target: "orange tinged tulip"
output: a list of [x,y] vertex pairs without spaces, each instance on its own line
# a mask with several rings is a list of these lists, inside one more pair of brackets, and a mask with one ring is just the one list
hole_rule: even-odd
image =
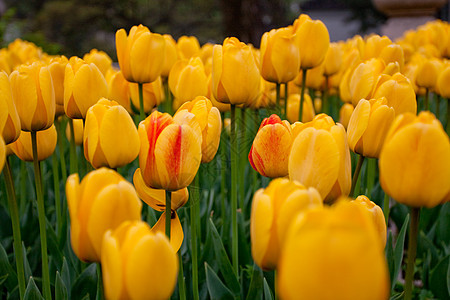
[[[54,124],[50,128],[43,130],[37,131],[37,146],[38,162],[46,159],[52,155],[56,147],[57,139],[57,134]],[[21,131],[19,138],[14,142],[10,144],[12,150],[21,160],[26,161],[33,162],[33,157],[31,132]]]
[[8,76],[5,72],[0,72],[0,123],[1,135],[3,138],[3,144],[9,144],[13,142],[18,139],[21,131],[21,126],[19,116],[13,99],[11,87],[10,80]]

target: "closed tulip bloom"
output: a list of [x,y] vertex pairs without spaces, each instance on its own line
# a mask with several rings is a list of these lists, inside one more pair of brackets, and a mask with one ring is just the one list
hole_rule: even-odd
[[223,45],[215,45],[213,49],[212,84],[212,92],[216,100],[223,103],[230,103],[236,105],[245,103],[249,104],[255,100],[260,95],[260,75],[253,52],[249,46],[241,42],[237,38],[233,37],[224,39]]
[[201,149],[202,138],[201,134],[187,124],[178,124],[169,114],[156,111],[139,124],[138,131],[141,143],[139,158],[139,163],[143,178],[147,186],[158,189],[163,189],[171,191],[178,190],[188,186],[194,178],[200,165],[202,152]]
[[121,105],[126,109],[128,113],[132,114],[133,112],[131,105],[131,101],[130,90],[129,86],[130,84],[124,77],[120,70],[115,70],[111,69],[107,73],[106,78],[108,85],[107,99],[115,101]]
[[199,57],[195,57],[188,60],[186,59],[177,61],[172,68],[169,76],[168,83],[171,91],[175,98],[181,103],[193,100],[196,96],[206,96],[208,91],[208,79],[206,75],[203,63]]
[[83,145],[85,157],[95,169],[105,166],[112,168],[116,168],[121,167],[133,161],[138,156],[140,145],[139,137],[134,122],[126,110],[121,106],[117,102],[102,98],[88,110],[86,117],[85,127],[83,139]]
[[327,76],[331,76],[335,74],[340,70],[343,60],[343,53],[342,49],[340,45],[336,43],[330,43],[330,45],[327,51],[327,53],[324,60],[324,75]]
[[78,174],[73,174],[68,177],[66,184],[66,193],[70,216],[71,228],[70,232],[72,248],[79,259],[86,262],[100,262],[103,235],[106,231],[115,229],[125,221],[140,221],[142,204],[137,195],[134,187],[115,171],[105,168],[101,168],[87,174],[80,183]]
[[130,31],[128,37],[125,30],[121,29],[116,32],[116,46],[118,62],[125,78],[130,82],[139,83],[147,83],[152,82],[160,76],[164,65],[165,41],[164,37],[162,35],[150,32],[148,28],[142,25],[137,26],[133,26]]
[[372,98],[379,99],[377,98],[386,97],[389,106],[394,108],[396,116],[397,115],[408,112],[416,114],[417,110],[417,106],[416,95],[413,87],[408,79],[401,73],[397,73],[391,76],[383,74],[379,77],[375,86],[372,94]]
[[395,117],[395,112],[393,108],[389,106],[386,98],[382,97],[383,98],[369,100],[361,99],[356,107],[350,119],[347,130],[348,140],[349,146],[352,151],[365,157],[378,158],[386,136],[389,129]]
[[[74,132],[75,140],[75,144],[78,145],[82,145],[83,143],[84,125],[83,126],[84,121],[81,119],[74,119],[73,122]],[[66,137],[69,142],[71,139],[71,131],[70,126],[66,126]]]
[[[341,201],[336,205],[330,208],[312,209],[299,214],[292,223],[287,235],[277,271],[277,289],[281,299],[316,299],[329,300],[362,299],[370,300],[389,299],[389,275],[384,253],[378,236],[369,212],[360,206],[351,204],[347,201]],[[326,280],[327,288],[322,287]]]
[[168,34],[164,34],[163,36],[165,40],[165,47],[164,62],[161,74],[161,77],[167,78],[169,75],[170,71],[172,67],[178,59],[178,54],[177,45],[175,41],[172,36]]
[[362,206],[365,209],[370,213],[374,222],[375,228],[379,236],[381,243],[382,249],[384,249],[386,244],[387,232],[385,217],[383,212],[381,208],[364,195],[359,195],[355,200],[350,202],[350,203]]
[[322,207],[322,201],[318,192],[313,188],[307,188],[297,182],[279,178],[271,181],[267,188],[258,190],[253,197],[250,224],[251,249],[253,258],[256,264],[264,270],[271,270],[276,269],[280,255],[283,248],[285,237],[291,223],[295,218],[298,213],[313,208]]
[[208,90],[206,98],[207,97],[212,102],[213,106],[218,108],[220,112],[225,112],[230,111],[231,107],[231,105],[227,103],[222,103],[216,100],[212,92],[212,79],[211,75],[212,74],[208,75]]
[[300,57],[301,69],[308,69],[316,67],[320,65],[324,61],[330,42],[329,34],[327,29],[323,22],[319,20],[306,20],[302,23],[296,28],[297,42],[299,46],[300,52]]
[[351,164],[346,132],[343,126],[339,123],[335,124],[332,118],[324,114],[319,114],[309,123],[302,124],[298,130],[299,132],[293,141],[292,148],[289,158],[289,176],[291,180],[296,180],[308,187],[313,187],[317,189],[326,203],[332,201],[343,195],[348,195],[351,187]]
[[261,45],[260,49],[261,53],[260,66],[261,76],[267,81],[279,83],[285,83],[294,79],[298,73],[300,68],[300,53],[299,46],[296,42],[296,36],[291,27],[285,27],[287,28],[274,29],[269,32],[264,33],[261,40]]
[[109,230],[104,234],[101,261],[105,298],[114,300],[119,299],[169,299],[173,292],[177,281],[178,267],[178,258],[164,234],[157,232],[153,232],[145,222],[139,221],[134,222],[124,222],[115,231]]
[[348,127],[348,125],[352,114],[354,110],[354,108],[352,104],[350,103],[344,103],[341,107],[339,113],[339,123],[341,123],[344,127],[346,130]]
[[209,43],[205,43],[205,44],[201,46],[199,57],[201,58],[204,65],[207,65],[212,59],[212,53],[214,45],[215,44]]
[[262,122],[253,142],[249,155],[248,154],[249,161],[254,170],[255,170],[262,175],[270,178],[283,177],[288,175],[288,161],[292,143],[292,138],[290,125],[286,120],[282,121],[277,115],[273,114],[269,118],[265,118]]
[[82,119],[86,118],[87,110],[101,98],[107,96],[107,83],[104,77],[96,65],[92,63],[85,63],[82,59],[75,57],[71,57],[68,64],[66,65],[64,81],[64,107],[67,117],[74,119]]
[[440,95],[445,98],[450,98],[450,83],[449,85],[450,79],[450,65],[449,65],[441,71],[438,77],[437,84],[437,90]]
[[182,36],[177,40],[177,44],[178,54],[181,60],[182,59],[189,59],[193,57],[198,56],[200,51],[200,45],[198,39],[194,36]]
[[382,50],[379,57],[384,61],[386,65],[393,62],[397,62],[399,64],[400,70],[403,70],[405,60],[404,58],[404,54],[403,49],[400,45],[396,44],[390,44],[392,45],[388,45],[382,49]]
[[37,131],[47,129],[53,124],[55,115],[55,94],[51,75],[49,68],[38,62],[28,65],[22,65],[15,71],[11,73],[10,77],[12,93],[20,120],[22,131]]
[[177,114],[178,114],[185,110],[195,115],[198,123],[199,123],[202,134],[202,163],[206,163],[211,162],[218,150],[222,128],[222,122],[220,113],[218,109],[212,105],[212,103],[207,97],[199,96],[192,101],[186,102],[178,109]]
[[[151,112],[153,108],[157,106],[163,101],[164,95],[161,78],[159,77],[154,81],[150,83],[143,84],[143,94],[144,112],[147,113]],[[138,84],[134,83],[129,83],[129,90],[131,101],[136,109],[140,111],[139,95]]]
[[48,66],[50,73],[51,73],[55,95],[56,110],[55,112],[56,116],[64,115],[64,84],[65,70],[68,60],[65,56],[57,56],[59,57],[52,58],[49,63]]
[[369,37],[368,37],[364,43],[360,43],[359,46],[361,54],[362,59],[364,60],[368,60],[374,58],[380,57],[381,54],[384,49],[388,46],[392,44],[392,41],[386,36],[373,35]]
[[[52,155],[56,147],[57,139],[57,134],[54,124],[50,128],[43,130],[37,131],[37,152],[38,156],[37,160],[41,161],[46,159]],[[12,150],[21,160],[31,162],[33,161],[32,141],[31,136],[31,132],[25,131],[21,131],[19,138],[14,142],[10,144]]]
[[9,144],[13,142],[18,139],[21,131],[21,126],[19,116],[13,99],[11,87],[10,80],[8,76],[5,72],[0,72],[0,129],[2,129],[1,134],[4,144]]
[[442,68],[442,65],[439,60],[435,59],[430,59],[425,61],[418,67],[416,79],[416,83],[419,87],[423,87],[427,89],[433,89],[436,85],[437,79],[440,72]]
[[384,62],[380,59],[372,59],[361,63],[356,67],[351,76],[349,81],[349,85],[352,103],[355,107],[360,99],[365,99],[369,98],[377,79],[382,73],[385,67]]
[[83,56],[83,60],[87,63],[91,63],[95,64],[103,75],[106,76],[107,71],[112,68],[112,60],[109,56],[108,54],[103,51],[100,51],[96,49],[92,49],[89,53],[87,53]]
[[[287,114],[287,118],[290,123],[293,123],[299,121],[299,114],[300,98],[300,94],[292,94],[288,96]],[[312,121],[315,116],[315,112],[314,108],[313,103],[309,94],[305,92],[304,97],[302,116],[301,122],[307,122]]]
[[450,142],[440,123],[433,114],[423,111],[418,116],[408,113],[397,116],[388,133],[382,150],[380,154],[379,166],[380,170],[380,182],[383,189],[387,194],[397,201],[412,207],[426,207],[431,208],[441,203],[444,198],[450,190],[449,180],[450,176]]

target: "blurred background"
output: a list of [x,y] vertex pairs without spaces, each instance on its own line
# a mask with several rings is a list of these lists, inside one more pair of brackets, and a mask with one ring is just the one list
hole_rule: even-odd
[[[0,43],[2,48],[15,39],[20,38],[34,42],[49,54],[63,54],[67,56],[75,55],[80,56],[94,48],[105,51],[115,60],[115,33],[117,29],[124,28],[128,31],[133,25],[144,24],[153,32],[170,34],[176,39],[182,35],[195,35],[202,45],[207,42],[221,43],[226,36],[234,36],[257,47],[263,33],[273,28],[289,25],[302,13],[307,13],[314,19],[321,19],[329,29],[331,41],[344,40],[356,34],[380,33],[381,27],[386,21],[386,15],[377,10],[371,0],[217,0],[64,0],[0,0]],[[435,17],[448,21],[449,8],[448,3],[434,13]]]

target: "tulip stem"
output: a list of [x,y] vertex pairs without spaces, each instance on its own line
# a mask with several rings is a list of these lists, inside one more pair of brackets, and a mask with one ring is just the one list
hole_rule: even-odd
[[[257,132],[260,125],[259,114],[259,112],[256,108],[254,111],[254,124],[255,130],[253,136],[253,140],[256,135]],[[257,191],[256,190],[258,189],[257,183],[258,185],[258,172],[252,168],[250,168],[253,174],[253,193]],[[287,114],[287,109],[286,112]],[[287,100],[286,101],[287,103]]]
[[284,119],[287,119],[287,112],[288,106],[287,108],[288,94],[288,84],[286,81],[285,86],[285,90],[284,107]]
[[62,121],[57,120],[55,123],[56,130],[58,135],[57,139],[59,152],[60,157],[60,161],[62,177],[61,178],[65,185],[67,178],[66,162],[65,160],[63,138],[64,138],[63,133],[64,135],[64,127]]
[[145,118],[144,106],[143,99],[143,85],[142,83],[138,83],[139,96],[140,114],[140,121],[143,121]]
[[370,159],[368,159],[366,167],[367,171],[367,182],[366,186],[367,194],[366,194],[370,199],[371,197],[371,193],[374,185],[375,179],[376,159],[374,158]]
[[245,169],[247,165],[247,158],[246,135],[246,109],[241,107],[241,117],[240,134],[241,132],[240,141],[241,149],[239,157],[241,169],[238,175],[239,177],[239,207],[244,215],[245,207]]
[[165,233],[167,237],[169,240],[170,242],[171,230],[171,191],[166,190],[165,193],[166,193],[166,197],[165,216],[166,216],[165,223]]
[[100,263],[97,263],[97,287],[96,300],[100,300],[104,299],[103,287],[102,272],[102,268]]
[[302,83],[300,99],[299,116],[299,121],[302,122],[303,109],[304,97],[305,87],[306,83],[307,69],[302,69]]
[[185,281],[183,267],[183,263],[181,251],[178,251],[179,265],[178,281],[178,285],[179,299],[182,300],[186,300],[186,294]]
[[413,284],[414,274],[414,270],[416,254],[417,246],[417,240],[419,220],[419,216],[420,208],[411,207],[411,219],[409,236],[408,251],[407,266],[405,278],[405,295],[404,300],[408,300],[412,299]]
[[199,200],[199,196],[198,192],[199,186],[199,174],[197,173],[194,180],[194,186],[191,185],[191,203],[190,208],[191,238],[192,272],[192,281],[193,295],[193,299],[197,300],[199,299],[198,282],[198,273],[197,250],[197,221],[199,217],[197,213],[196,207]]
[[52,156],[52,161],[53,181],[54,185],[55,203],[56,225],[56,231],[58,232],[61,228],[62,223],[61,214],[61,206],[60,189],[60,185],[58,169],[58,165],[59,165],[56,151],[55,151]]
[[357,165],[354,173],[352,179],[352,183],[350,193],[350,197],[354,197],[354,193],[357,182],[364,160],[365,157],[363,155],[359,155]]
[[428,111],[429,109],[429,92],[428,87],[425,92],[424,105],[424,110]]
[[74,127],[74,119],[70,119],[69,122],[70,130],[71,134],[70,147],[70,172],[71,174],[78,173],[78,164],[76,152],[75,136]]
[[23,299],[26,287],[25,280],[23,260],[22,243],[20,228],[20,224],[19,213],[17,204],[15,191],[11,168],[8,156],[6,159],[4,175],[5,179],[8,202],[12,224],[14,249],[19,287],[19,291],[20,299]]
[[[221,211],[222,221],[224,224],[226,216],[225,210],[226,196],[226,181],[227,159],[227,152],[225,138],[226,137],[225,133],[226,129],[224,127],[222,130],[222,135],[220,141],[220,148],[221,164],[220,168],[221,176]],[[222,113],[222,120],[224,120],[224,113]]]
[[280,93],[281,88],[280,83],[277,82],[276,85],[276,111],[279,112],[281,111],[280,102]]
[[232,225],[232,261],[233,267],[236,277],[238,277],[238,241],[237,218],[237,156],[236,129],[236,106],[233,104],[231,104],[231,129],[230,136],[231,150],[230,148],[231,156],[231,203]]
[[20,194],[19,211],[19,215],[22,210],[23,212],[23,208],[26,203],[26,197],[28,190],[26,187],[27,176],[26,167],[26,162],[21,160],[20,177]]
[[390,198],[386,192],[384,196],[383,213],[385,217],[386,225],[387,227],[389,222],[390,206]]
[[[329,115],[330,116],[332,116],[332,108],[330,105],[328,97],[328,76],[325,76],[325,82],[324,89],[322,95],[322,112]],[[314,106],[314,99],[313,101],[313,108]]]
[[438,95],[436,95],[436,119],[440,121],[439,118],[440,120],[440,103],[441,97]]
[[446,128],[447,134],[450,134],[450,99],[447,99],[447,119]]
[[37,134],[36,130],[31,132],[32,144],[33,156],[34,170],[36,189],[37,200],[38,216],[40,232],[41,248],[42,269],[43,283],[43,295],[45,299],[52,299],[51,295],[49,275],[48,260],[47,248],[46,227],[46,221],[44,201],[43,197],[42,180],[42,176],[40,167],[40,163],[38,159],[37,142]]

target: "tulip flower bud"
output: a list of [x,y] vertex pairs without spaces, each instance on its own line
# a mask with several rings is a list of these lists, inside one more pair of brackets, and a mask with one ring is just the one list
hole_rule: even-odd
[[162,35],[150,32],[148,28],[142,25],[137,26],[133,26],[130,31],[128,37],[125,30],[121,29],[116,32],[116,44],[117,56],[120,68],[127,81],[137,83],[150,83],[157,79],[161,74],[164,62],[165,44],[165,40]]
[[164,34],[163,36],[165,41],[165,47],[164,62],[161,74],[161,77],[166,78],[169,76],[170,71],[172,67],[178,59],[178,54],[177,45],[175,41],[172,36],[168,34]]
[[442,65],[439,60],[435,59],[430,59],[425,61],[420,65],[419,66],[417,72],[416,83],[419,87],[423,87],[427,89],[433,89],[436,85],[437,79],[440,72],[442,68]]
[[404,64],[404,54],[403,49],[400,45],[396,44],[390,44],[392,45],[388,45],[382,49],[382,50],[379,57],[384,61],[386,65],[393,62],[397,62],[399,64],[400,70],[403,70]]
[[335,43],[330,43],[327,53],[325,57],[323,65],[324,65],[324,75],[329,76],[331,76],[335,74],[340,70],[343,60],[343,53],[342,49],[339,44]]
[[178,258],[175,251],[172,248],[167,238],[161,233],[154,233],[145,222],[139,221],[134,222],[124,222],[115,231],[109,230],[104,234],[101,260],[105,297],[107,299],[169,299],[173,292],[177,281],[178,267]]
[[385,217],[383,212],[381,208],[364,195],[359,195],[355,200],[350,202],[352,204],[360,205],[370,213],[374,222],[375,228],[380,238],[381,242],[382,249],[384,249],[386,244],[387,235],[387,231]]
[[[308,70],[308,71],[305,84],[306,87],[315,90],[322,90],[325,84],[324,69],[324,65],[322,64],[318,66]],[[303,73],[301,71],[295,79],[294,78],[294,83],[299,86],[303,85],[302,84]]]
[[117,102],[102,98],[88,110],[86,117],[85,127],[83,139],[84,153],[85,157],[95,169],[104,166],[115,168],[121,167],[133,161],[137,156],[139,152],[139,137],[134,122],[126,110],[121,106]]
[[350,103],[344,103],[341,107],[339,113],[339,123],[341,123],[344,127],[346,130],[348,127],[348,125],[352,114],[354,110],[354,108],[352,104]]
[[[157,106],[163,101],[164,97],[164,93],[160,76],[156,80],[150,83],[143,84],[143,94],[144,112],[147,113],[151,112],[153,108]],[[132,102],[134,106],[138,110],[140,110],[139,95],[138,84],[134,83],[129,83],[129,94]]]
[[206,43],[201,47],[199,56],[205,66],[208,64],[208,60],[210,63],[212,59],[212,53],[214,45],[215,44],[210,43]]
[[[328,300],[359,299],[388,299],[389,293],[389,275],[384,253],[382,246],[369,212],[360,205],[351,204],[350,201],[340,201],[331,208],[311,209],[299,214],[294,219],[288,232],[279,261],[277,272],[277,289],[281,299],[324,299]],[[327,288],[323,288],[324,279],[327,283]]]
[[352,151],[365,157],[378,158],[387,133],[395,117],[395,112],[393,108],[388,105],[386,98],[382,97],[383,98],[369,100],[361,99],[356,107],[350,119],[347,130],[348,140],[349,146]]
[[437,84],[437,90],[440,95],[445,98],[450,99],[450,84],[448,84],[450,81],[450,65],[447,65],[440,73],[438,77]]
[[388,46],[392,44],[392,41],[386,36],[373,35],[369,37],[368,37],[366,41],[363,43],[359,44],[360,48],[361,56],[363,60],[367,60],[380,57],[381,54],[384,49]]
[[352,103],[355,108],[359,101],[360,100],[369,98],[377,79],[382,73],[385,67],[384,62],[380,59],[372,59],[365,62],[360,63],[355,69],[352,74],[350,78],[349,85]]
[[82,119],[86,118],[87,110],[101,98],[107,96],[107,84],[104,77],[96,65],[92,63],[90,64],[85,63],[82,59],[75,57],[71,57],[68,64],[66,65],[64,81],[64,107],[67,117],[74,119]]
[[12,94],[20,120],[22,131],[37,131],[47,129],[53,124],[55,115],[55,94],[51,75],[49,68],[38,62],[28,65],[22,65],[15,71],[11,73],[10,77]]
[[253,169],[262,175],[270,178],[283,177],[288,175],[288,161],[292,143],[292,138],[290,125],[286,120],[282,121],[277,115],[273,114],[269,118],[265,118],[262,122],[253,142],[248,158]]
[[198,123],[199,123],[202,134],[202,163],[206,163],[211,162],[218,150],[222,128],[222,122],[219,110],[215,107],[213,107],[211,101],[205,97],[201,96],[197,96],[193,101],[185,102],[178,110],[176,114],[182,113],[183,109],[195,115]]
[[230,103],[236,105],[245,103],[249,105],[257,98],[260,92],[260,74],[252,51],[250,47],[233,37],[224,39],[223,45],[215,45],[213,49],[212,84],[212,91],[216,100],[223,103]]
[[129,220],[131,221],[140,220],[142,204],[137,195],[134,187],[115,171],[105,168],[101,168],[87,174],[80,183],[78,174],[71,174],[67,180],[66,187],[66,193],[70,216],[71,228],[71,239],[72,249],[80,260],[88,262],[99,262],[101,257],[103,236],[106,231],[115,229],[122,223]]
[[414,207],[426,207],[431,208],[441,203],[450,190],[449,180],[450,176],[450,141],[441,124],[431,113],[423,111],[418,116],[408,113],[396,117],[386,137],[384,145],[380,154],[379,164],[380,172],[380,182],[384,191],[398,202]]
[[174,98],[178,100],[180,104],[193,100],[196,96],[206,96],[208,89],[207,82],[208,84],[208,79],[206,75],[203,63],[199,57],[194,57],[188,60],[186,59],[177,61],[173,66],[169,75],[168,83],[171,91],[174,96]]
[[107,73],[105,78],[108,84],[108,88],[107,99],[115,101],[121,105],[126,109],[129,114],[134,113],[131,107],[130,84],[124,77],[121,71],[111,69]]
[[276,268],[285,238],[287,232],[292,221],[298,213],[313,208],[322,207],[322,201],[318,192],[313,188],[306,188],[297,182],[279,178],[271,181],[266,189],[259,189],[255,194],[253,198],[250,225],[250,234],[252,246],[252,255],[256,264],[265,270],[271,270]]
[[[81,145],[83,144],[84,124],[83,125],[84,121],[81,119],[74,119],[73,122],[74,132],[75,140],[75,144],[77,145]],[[66,137],[69,142],[71,139],[71,131],[70,126],[66,126]]]
[[112,60],[109,56],[108,54],[103,51],[100,51],[96,49],[92,49],[89,53],[87,53],[83,56],[83,60],[87,63],[91,63],[95,64],[103,75],[106,76],[107,71],[112,68]]
[[274,29],[269,32],[264,33],[261,40],[261,58],[259,68],[260,66],[261,76],[267,81],[279,83],[286,83],[294,79],[299,72],[300,66],[300,53],[299,46],[296,42],[296,37],[291,28],[287,27],[287,28]]
[[350,154],[347,141],[347,136],[344,128],[340,123],[335,124],[332,118],[324,114],[319,114],[310,122],[301,125],[293,142],[289,159],[289,176],[291,180],[296,180],[308,187],[315,187],[319,192],[326,203],[332,201],[343,195],[348,195],[351,187],[351,167]]
[[[287,118],[290,123],[293,123],[299,121],[299,114],[300,98],[300,94],[292,94],[288,96],[287,114]],[[309,94],[305,92],[304,97],[302,116],[302,122],[307,122],[312,121],[315,115],[315,110],[311,98]]]
[[[37,131],[37,152],[38,156],[37,160],[41,161],[46,159],[52,155],[56,147],[57,139],[57,134],[54,124],[50,128],[43,130]],[[21,160],[26,161],[33,162],[33,155],[31,133],[26,131],[21,131],[19,138],[14,142],[10,144],[12,150]]]
[[177,41],[177,48],[180,59],[190,59],[190,58],[198,56],[198,55],[200,51],[200,45],[198,39],[194,36],[181,36]]
[[[206,97],[212,101],[213,106],[218,108],[220,112],[225,112],[230,111],[231,107],[230,104],[224,103],[219,102],[215,99],[211,89],[212,88],[211,81],[212,83],[211,75],[212,74],[208,75],[208,85],[207,83],[208,89],[207,95]],[[261,80],[263,80],[262,78]]]
[[49,70],[52,78],[55,95],[56,110],[55,112],[56,116],[64,115],[65,111],[64,110],[64,88],[65,68],[68,63],[68,59],[64,56],[59,56],[51,59],[48,65]]
[[139,163],[143,178],[147,186],[158,189],[163,189],[171,191],[178,190],[188,186],[194,178],[198,170],[201,160],[202,150],[201,152],[202,137],[200,132],[188,125],[177,123],[169,114],[156,111],[139,124],[138,131],[141,143],[139,158]]
[[13,99],[11,87],[10,80],[7,74],[3,71],[4,72],[0,72],[0,129],[1,137],[3,137],[3,144],[9,144],[13,142],[18,139],[21,131],[21,126],[19,116]]

